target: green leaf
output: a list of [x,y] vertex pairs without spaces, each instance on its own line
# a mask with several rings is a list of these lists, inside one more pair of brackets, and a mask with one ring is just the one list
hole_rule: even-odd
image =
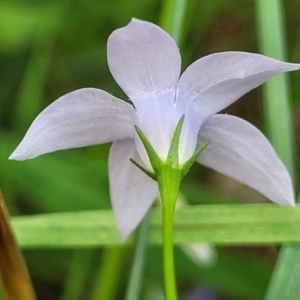
[[[279,257],[276,264],[275,269],[273,274],[277,274],[272,279],[269,285],[267,293],[264,299],[267,300],[296,299],[295,300],[299,299],[300,292],[299,283],[299,277],[300,273],[299,269],[300,261],[300,249],[299,245],[295,244],[296,245],[286,245],[281,249]],[[297,296],[298,297],[292,297]]]
[[[296,182],[295,157],[295,144],[293,140],[290,105],[290,88],[288,80],[288,74],[281,74],[266,83],[263,88],[265,103],[265,111],[270,139],[274,146],[280,157],[286,165],[295,183]],[[260,41],[260,47],[263,54],[279,59],[285,60],[286,56],[284,26],[282,1],[278,0],[257,0],[256,4],[258,24],[258,30]],[[299,299],[299,292],[298,271],[300,268],[300,245],[294,245],[291,249],[291,245],[284,245],[280,254],[266,294],[265,300],[270,300],[293,299],[297,295],[295,299]]]
[[[174,244],[183,244],[205,242],[221,244],[263,244],[289,242],[300,242],[300,233],[299,229],[300,219],[300,206],[293,208],[269,204],[247,205],[230,205],[202,205],[185,207],[175,211]],[[91,247],[103,245],[117,245],[123,243],[116,229],[112,210],[95,211],[62,213],[31,216],[13,217],[13,224],[19,244],[24,248],[62,247],[66,248],[83,247]],[[151,228],[149,241],[153,244],[161,244],[161,210],[156,208],[151,212]],[[131,242],[130,237],[125,243]]]

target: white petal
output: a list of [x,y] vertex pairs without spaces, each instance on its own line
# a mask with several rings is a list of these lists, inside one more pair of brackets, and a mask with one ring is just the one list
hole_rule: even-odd
[[133,137],[134,131],[132,116],[134,110],[131,105],[99,89],[87,88],[71,92],[61,97],[50,105],[38,115],[31,125],[24,138],[9,159],[23,160],[33,158],[45,153],[53,152],[57,150],[80,147],[104,143],[119,139]]
[[273,76],[283,72],[296,70],[300,69],[300,64],[294,64],[282,62],[262,55],[243,52],[224,52],[214,54],[201,58],[188,67],[181,77],[178,84],[178,91],[177,101],[181,102],[194,103],[199,111],[199,117],[202,121],[211,115],[218,112],[234,102],[243,95],[266,81]]
[[[176,105],[173,100],[175,91],[174,91],[148,99],[140,109],[136,111],[135,124],[141,129],[156,151],[162,161],[166,161],[172,139],[177,125],[181,117],[185,115],[182,131],[180,136],[179,151],[179,162],[182,163],[189,159],[195,150],[199,128],[197,125],[197,115],[191,110],[190,112],[184,111],[180,105]],[[140,139],[136,134],[136,147],[141,158],[148,168],[151,169],[150,163],[146,152],[143,145],[140,140]]]
[[137,109],[138,102],[148,94],[159,93],[170,89],[174,89],[179,77],[181,61],[179,52],[176,44],[173,38],[156,25],[148,22],[133,19],[126,27],[117,30],[112,33],[108,40],[107,51],[109,68],[115,80],[134,103]]
[[124,239],[134,230],[146,213],[158,195],[158,184],[130,162],[129,158],[132,158],[140,163],[140,160],[136,150],[134,140],[130,139],[125,139],[114,142],[111,148],[109,158],[109,172],[110,192],[112,204],[116,220],[117,227],[121,235]]
[[[135,120],[136,125],[141,129],[162,160],[166,160],[172,138],[177,124],[180,118],[184,113],[179,111],[175,106],[173,101],[175,94],[175,90],[169,93],[151,98],[148,98],[149,101],[145,101],[143,105],[137,110]],[[149,160],[143,145],[142,144],[139,137],[136,134],[136,145],[140,156],[144,163],[151,169]]]
[[179,150],[179,162],[182,164],[188,160],[193,154],[196,148],[197,142],[197,136],[200,128],[199,115],[198,111],[193,109],[188,110],[190,111],[184,113],[185,117],[180,137]]
[[261,132],[249,123],[237,117],[226,115],[214,115],[205,122],[201,128],[198,137],[198,143],[201,144],[205,141],[209,141],[209,146],[202,152],[197,160],[200,163],[237,180],[253,188],[273,201],[283,205],[294,205],[294,198],[292,185],[290,177],[285,167],[268,141]]

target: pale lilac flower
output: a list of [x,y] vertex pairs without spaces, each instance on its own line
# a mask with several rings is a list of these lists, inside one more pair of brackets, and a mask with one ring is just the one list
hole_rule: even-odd
[[179,161],[183,164],[192,156],[197,146],[208,140],[209,145],[198,158],[198,162],[229,176],[255,189],[273,201],[283,205],[294,205],[294,197],[290,178],[286,169],[267,140],[257,129],[247,122],[235,116],[216,114],[248,92],[278,73],[300,69],[300,65],[282,62],[262,55],[240,52],[226,52],[213,54],[202,58],[190,65],[180,77],[181,60],[178,48],[172,37],[154,24],[134,19],[125,27],[114,31],[108,39],[108,64],[113,77],[132,102],[134,106],[111,95],[100,89],[88,88],[77,90],[63,96],[49,106],[35,119],[24,138],[10,158],[18,160],[30,159],[40,155],[58,150],[112,142],[109,159],[110,192],[118,229],[125,238],[138,224],[158,194],[158,184],[130,162],[131,157],[152,172],[148,156],[135,130],[135,124],[142,130],[162,160],[166,160],[174,130],[181,116],[185,116],[179,144]]

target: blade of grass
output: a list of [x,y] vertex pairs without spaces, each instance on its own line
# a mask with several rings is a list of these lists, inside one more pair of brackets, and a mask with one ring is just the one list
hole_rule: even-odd
[[185,0],[165,0],[163,3],[162,10],[160,18],[160,26],[166,31],[174,38],[177,43],[178,46],[180,46],[182,41],[183,35],[183,24],[185,16],[187,9],[187,1]]
[[88,250],[75,250],[70,268],[69,273],[64,285],[64,292],[60,300],[79,300],[83,297],[86,284],[88,280],[88,273],[89,273],[92,261],[92,251]]
[[[290,299],[299,299],[299,275],[300,257],[299,244],[295,244],[293,245],[287,245],[282,248],[274,270],[272,276],[272,278],[269,284],[267,292],[264,299],[273,300]],[[292,296],[293,294],[298,295],[298,297],[294,298]]]
[[[237,204],[227,205],[218,204],[214,205],[198,205],[185,207],[175,211],[175,217],[174,244],[185,244],[205,242],[223,244],[263,244],[289,242],[300,242],[300,206],[294,207],[285,207],[269,204],[259,204],[255,205]],[[94,247],[102,245],[121,245],[122,241],[115,227],[113,212],[109,210],[102,210],[98,211],[58,213],[42,215],[13,217],[13,225],[19,244],[25,248],[61,248]],[[156,244],[161,244],[161,209],[155,208],[151,214],[151,227],[149,243]],[[124,243],[129,243],[133,240],[129,239]]]
[[[295,150],[292,130],[290,104],[290,90],[287,73],[283,73],[265,83],[263,87],[265,114],[266,118],[268,135],[277,152],[287,167],[294,181],[296,180],[294,166]],[[258,33],[260,50],[263,54],[282,60],[286,60],[285,49],[285,38],[281,2],[280,0],[257,0],[256,5],[258,27],[257,28]]]
[[[267,120],[269,135],[272,142],[279,155],[285,163],[295,183],[296,177],[296,173],[294,161],[295,156],[291,122],[291,115],[289,106],[290,92],[289,86],[287,78],[288,74],[282,74],[271,80],[264,86],[265,111]],[[262,53],[278,59],[285,60],[285,42],[283,12],[281,0],[256,0],[258,26],[258,30],[260,41],[260,45]],[[284,245],[281,250],[264,300],[275,300],[288,299],[288,293],[297,294],[299,284],[295,278],[300,267],[300,245]]]
[[125,255],[127,251],[126,247],[120,246],[113,247],[107,247],[104,251],[102,258],[102,262],[95,280],[96,284],[92,295],[91,300],[95,300],[102,299],[111,300],[116,299],[117,296],[118,286],[122,272],[122,268],[124,264]]
[[145,261],[145,255],[148,238],[148,234],[150,222],[150,214],[148,213],[141,224],[139,230],[137,234],[137,242],[134,257],[133,263],[130,275],[128,287],[126,293],[125,300],[136,300],[140,299],[140,295],[142,280]]

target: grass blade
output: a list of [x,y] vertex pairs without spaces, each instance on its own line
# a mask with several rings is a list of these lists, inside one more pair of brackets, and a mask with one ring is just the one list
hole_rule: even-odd
[[[267,82],[264,87],[265,109],[269,134],[270,139],[279,155],[286,165],[294,181],[296,180],[296,174],[294,160],[295,155],[294,150],[295,149],[292,135],[291,116],[289,107],[290,91],[288,83],[287,74],[282,74]],[[285,42],[283,12],[280,0],[257,0],[256,3],[258,23],[258,29],[260,41],[260,45],[262,53],[278,59],[285,60]],[[291,246],[285,244],[281,251],[264,300],[275,300],[288,299],[288,293],[297,294],[299,284],[295,277],[299,273],[295,271],[300,269],[300,245]]]
[[[227,205],[218,204],[214,205],[198,205],[185,207],[175,211],[175,217],[174,244],[187,244],[205,242],[223,244],[264,244],[288,242],[300,242],[299,226],[300,222],[300,205],[295,208],[285,207],[269,204],[237,204]],[[112,210],[101,210],[99,211],[92,211],[65,213],[57,213],[42,215],[14,217],[13,224],[19,244],[24,248],[61,248],[94,247],[104,245],[121,245],[122,241],[116,229]],[[160,209],[155,208],[151,214],[151,228],[149,242],[153,244],[161,244],[161,213]],[[124,243],[131,243],[130,238]]]

